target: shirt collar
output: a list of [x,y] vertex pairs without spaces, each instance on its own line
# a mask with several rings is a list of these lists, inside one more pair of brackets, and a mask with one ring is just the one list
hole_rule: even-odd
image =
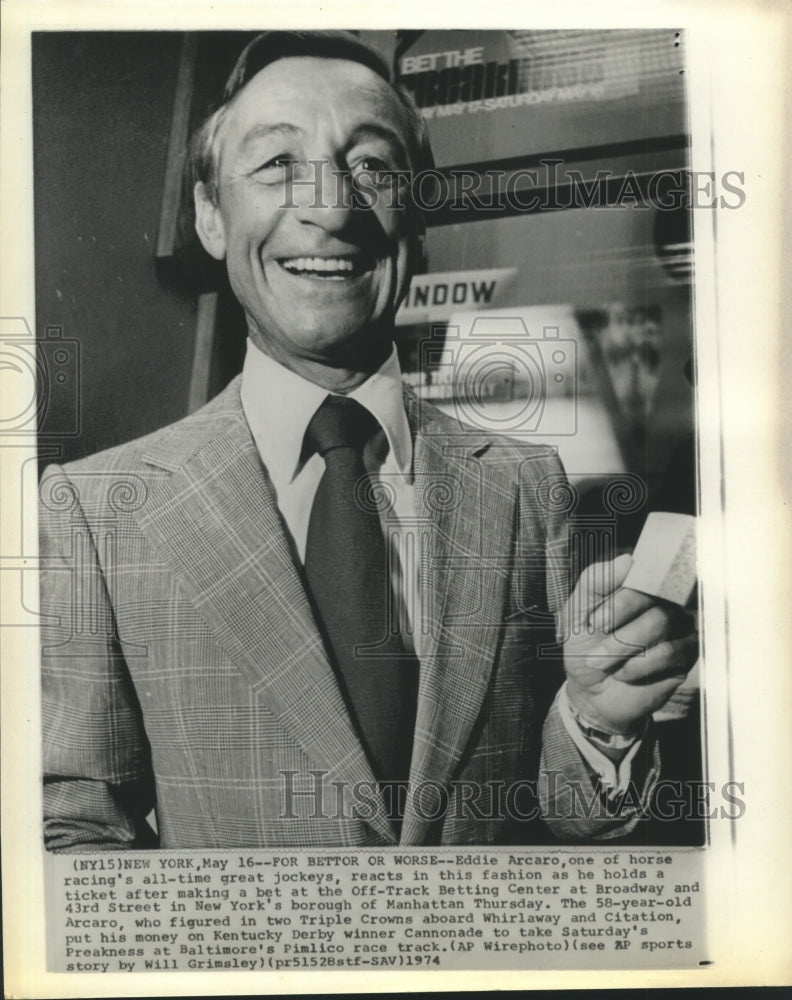
[[[308,423],[329,392],[288,369],[264,353],[249,338],[242,375],[241,396],[242,406],[258,451],[275,485],[291,483],[299,472],[303,440]],[[410,474],[412,462],[412,439],[404,405],[401,372],[395,345],[390,355],[377,372],[348,394],[372,413],[384,430],[389,446],[389,459],[394,461],[400,474]]]

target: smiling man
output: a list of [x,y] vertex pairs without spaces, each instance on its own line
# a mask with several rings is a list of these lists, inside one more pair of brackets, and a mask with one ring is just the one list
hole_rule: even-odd
[[279,59],[260,70],[218,115],[210,139],[213,180],[196,184],[197,228],[204,246],[217,259],[226,259],[232,289],[245,311],[252,343],[287,368],[334,391],[346,391],[375,371],[391,352],[395,309],[407,290],[416,222],[397,198],[372,190],[368,209],[350,189],[364,176],[369,180],[386,171],[405,173],[410,167],[408,115],[389,84],[366,66],[343,59],[292,57]]
[[[565,519],[548,500],[547,487],[564,476],[555,453],[460,425],[421,402],[403,386],[393,340],[395,315],[418,257],[422,223],[403,181],[432,163],[423,120],[377,53],[346,32],[273,32],[257,37],[241,55],[219,108],[200,128],[193,142],[196,229],[206,251],[227,266],[231,286],[245,313],[250,338],[243,373],[202,410],[171,427],[64,468],[50,467],[43,477],[41,510],[45,809],[45,843],[52,850],[484,843],[530,843],[629,836],[647,807],[661,764],[648,719],[684,679],[697,649],[686,618],[621,585],[630,559],[594,566],[581,577],[567,602]],[[581,792],[589,796],[601,809],[581,809]]]

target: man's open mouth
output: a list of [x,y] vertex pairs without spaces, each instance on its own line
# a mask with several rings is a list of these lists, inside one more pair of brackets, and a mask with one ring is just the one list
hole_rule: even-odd
[[278,259],[279,264],[287,271],[296,276],[334,280],[347,280],[357,277],[372,269],[374,261],[361,255],[352,257],[308,257],[308,256]]

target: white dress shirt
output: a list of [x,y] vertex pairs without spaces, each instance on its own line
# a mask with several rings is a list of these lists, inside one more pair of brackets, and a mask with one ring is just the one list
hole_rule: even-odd
[[[314,497],[325,468],[324,460],[316,452],[305,460],[302,454],[305,431],[315,412],[331,393],[276,362],[248,340],[241,385],[241,402],[251,433],[276,495],[276,501],[300,562],[304,562],[309,520]],[[375,417],[385,435],[373,438],[362,455],[365,468],[391,501],[379,509],[388,548],[391,580],[405,648],[420,658],[421,644],[420,569],[417,548],[410,542],[416,520],[412,437],[404,406],[401,371],[395,347],[381,368],[348,394]],[[561,718],[572,740],[608,790],[615,792],[625,791],[639,743],[635,743],[618,768],[582,735],[567,706],[565,684],[560,695]]]

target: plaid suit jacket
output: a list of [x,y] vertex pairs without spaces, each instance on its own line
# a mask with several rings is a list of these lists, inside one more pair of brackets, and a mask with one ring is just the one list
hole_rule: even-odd
[[[242,412],[238,379],[202,410],[161,431],[62,468],[50,466],[42,476],[40,512],[45,843],[49,849],[372,846],[397,842],[372,774],[343,703],[272,490]],[[552,497],[564,474],[553,451],[467,430],[406,391],[405,403],[415,443],[416,535],[422,554],[421,587],[425,625],[409,795],[401,831],[402,844],[547,842],[568,827],[539,821],[534,780],[539,776],[543,723],[561,678],[560,660],[552,657],[552,615],[567,591],[565,519]],[[589,780],[586,767],[552,710],[544,738],[556,765],[574,778]],[[157,835],[145,821],[156,807]],[[607,837],[624,824],[599,825]],[[575,839],[593,831],[571,825]]]

